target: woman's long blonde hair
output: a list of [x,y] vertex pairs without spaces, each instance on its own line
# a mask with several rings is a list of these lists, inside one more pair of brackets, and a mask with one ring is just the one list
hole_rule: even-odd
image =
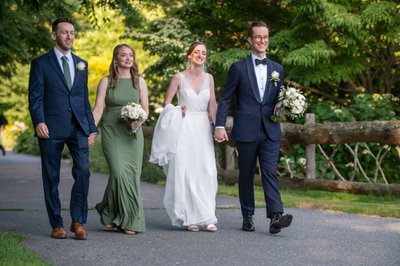
[[130,71],[133,87],[136,88],[138,83],[139,75],[139,71],[138,66],[136,62],[135,52],[133,48],[127,44],[119,44],[114,48],[113,53],[113,57],[109,68],[110,86],[111,89],[114,89],[118,81],[119,77],[119,71],[118,67],[117,58],[119,52],[121,48],[125,47],[129,49],[133,52],[133,64],[131,68],[130,67]]

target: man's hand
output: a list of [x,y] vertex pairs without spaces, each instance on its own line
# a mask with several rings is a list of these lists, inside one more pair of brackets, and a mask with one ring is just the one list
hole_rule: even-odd
[[91,133],[88,138],[88,144],[90,148],[94,143],[96,134],[96,133]]
[[227,134],[225,128],[215,128],[214,135],[214,139],[219,143],[226,141],[230,140],[229,139]]
[[35,130],[37,135],[39,138],[48,139],[49,137],[49,132],[46,124],[42,122],[37,125]]

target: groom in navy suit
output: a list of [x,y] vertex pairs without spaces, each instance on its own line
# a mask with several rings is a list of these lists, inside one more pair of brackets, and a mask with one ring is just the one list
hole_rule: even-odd
[[214,137],[217,142],[228,141],[228,136],[224,127],[233,96],[236,96],[236,106],[234,114],[234,121],[231,138],[235,141],[238,152],[239,182],[239,194],[243,219],[242,231],[255,231],[253,217],[255,209],[254,196],[254,177],[257,157],[260,165],[262,181],[267,209],[267,218],[271,218],[269,229],[270,234],[278,234],[282,228],[288,227],[292,221],[292,214],[283,215],[283,210],[277,177],[277,167],[281,134],[279,122],[273,122],[270,116],[274,113],[280,89],[284,80],[284,71],[282,66],[266,57],[266,52],[269,42],[269,31],[267,25],[263,22],[252,22],[248,30],[248,41],[252,49],[252,54],[244,60],[236,62],[231,66],[223,92],[219,100]]
[[71,191],[70,208],[70,213],[72,221],[70,228],[77,239],[87,239],[87,233],[83,225],[86,223],[88,210],[87,200],[90,178],[88,151],[94,140],[96,128],[88,99],[88,81],[87,62],[75,55],[71,51],[74,40],[74,25],[71,19],[63,18],[53,21],[51,37],[55,43],[55,47],[45,54],[33,60],[31,66],[29,84],[29,109],[40,149],[42,166],[42,174],[45,202],[48,215],[52,230],[52,237],[58,239],[67,238],[61,215],[61,205],[58,190],[58,185],[60,181],[60,172],[61,154],[65,144],[69,148],[73,162],[72,175],[75,181]]

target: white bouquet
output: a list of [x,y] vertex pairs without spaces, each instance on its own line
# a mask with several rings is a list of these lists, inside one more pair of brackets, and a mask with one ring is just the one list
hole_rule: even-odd
[[144,110],[141,105],[133,102],[132,102],[122,107],[120,117],[124,120],[130,123],[134,121],[138,121],[139,125],[136,130],[132,130],[133,133],[136,133],[139,126],[145,122],[147,118],[147,114]]
[[287,86],[288,87],[282,86],[278,98],[278,102],[275,107],[274,113],[271,118],[274,122],[279,121],[282,114],[291,118],[291,119],[295,119],[303,116],[303,115],[306,110],[308,105],[304,96],[301,91],[295,88]]

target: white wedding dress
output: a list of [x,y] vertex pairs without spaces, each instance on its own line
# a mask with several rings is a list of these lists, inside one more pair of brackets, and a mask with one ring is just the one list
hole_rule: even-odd
[[[180,73],[181,83],[177,93],[179,107],[166,106],[157,123],[154,134],[150,162],[163,165],[164,171],[167,177],[164,200],[164,206],[174,226],[205,225],[203,224],[218,223],[215,215],[217,186],[217,174],[213,141],[210,122],[207,109],[210,97],[209,80],[209,74],[205,75],[204,81],[198,94],[193,89],[182,73]],[[186,115],[182,118],[180,106],[186,106]],[[171,138],[171,132],[177,132],[177,137]]]

